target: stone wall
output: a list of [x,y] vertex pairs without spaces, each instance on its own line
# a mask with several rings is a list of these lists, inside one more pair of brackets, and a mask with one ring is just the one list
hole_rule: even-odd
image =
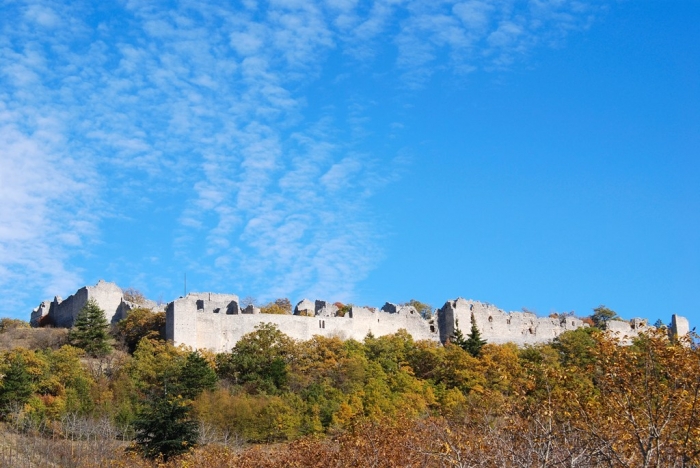
[[527,312],[506,312],[490,304],[460,298],[447,302],[438,312],[438,321],[440,332],[440,341],[444,344],[458,326],[465,336],[470,332],[472,314],[483,338],[490,343],[500,344],[510,342],[520,345],[532,344],[551,341],[563,332],[576,329],[586,325],[579,318],[565,316],[553,318],[547,317],[539,317],[533,313]]
[[438,336],[436,326],[421,318],[413,307],[394,307],[394,313],[372,308],[354,307],[344,316],[337,316],[337,307],[325,301],[316,301],[312,310],[311,301],[302,300],[295,309],[296,315],[261,314],[257,308],[255,313],[239,313],[238,298],[233,295],[218,295],[206,293],[192,293],[167,305],[166,312],[166,337],[177,345],[181,344],[197,349],[207,349],[217,352],[229,351],[242,336],[255,330],[256,326],[265,323],[274,324],[284,333],[294,339],[305,340],[311,339],[315,335],[336,336],[342,339],[363,340],[369,332],[376,336],[381,336],[395,333],[404,328],[416,339],[437,340]]
[[[94,286],[85,286],[64,300],[57,296],[53,301],[45,301],[32,311],[30,319],[30,326],[52,326],[70,328],[73,324],[78,314],[88,300],[93,299],[104,310],[107,321],[113,324],[125,317],[127,312],[139,305],[124,301],[123,292],[116,284],[101,280]],[[152,301],[148,301],[146,308],[157,309],[157,305]]]
[[[375,336],[384,336],[405,329],[415,340],[431,340],[446,343],[458,326],[465,336],[470,332],[472,316],[482,336],[489,343],[501,344],[511,342],[521,346],[551,341],[564,332],[587,326],[581,319],[571,316],[539,317],[529,312],[506,312],[490,304],[460,298],[446,302],[434,318],[424,319],[414,307],[385,303],[381,309],[355,306],[341,312],[335,304],[325,301],[304,299],[297,304],[292,315],[261,314],[260,309],[252,305],[241,310],[238,295],[203,293],[191,293],[168,304],[166,308],[166,338],[178,345],[185,345],[197,349],[208,349],[216,352],[229,351],[242,336],[255,330],[256,326],[265,323],[275,324],[282,332],[295,339],[307,340],[316,335],[362,340],[369,332]],[[78,313],[89,299],[94,299],[104,311],[108,321],[115,322],[123,318],[129,310],[141,306],[124,301],[122,291],[116,284],[100,281],[97,285],[84,287],[64,301],[57,297],[52,301],[42,302],[31,314],[32,326],[54,325],[61,327],[71,327]],[[634,319],[630,321],[609,321],[608,332],[627,344],[641,332],[650,328],[644,319]],[[674,314],[670,332],[684,337],[689,331],[689,324],[686,318]],[[145,306],[152,309],[159,309],[158,305],[150,301]]]
[[52,301],[43,301],[40,305],[31,312],[30,319],[30,325],[33,327],[37,327],[41,326],[48,325],[50,320],[49,315],[52,303]]
[[690,327],[688,319],[684,317],[674,314],[672,315],[671,330],[672,334],[679,336],[686,336],[690,331]]
[[[539,317],[529,312],[506,312],[490,304],[459,298],[448,302],[438,311],[438,321],[440,333],[440,340],[443,344],[454,333],[454,329],[458,326],[465,336],[470,332],[472,315],[482,336],[489,343],[499,344],[511,342],[521,346],[551,341],[564,332],[587,326],[580,318],[564,315],[553,317]],[[635,318],[628,321],[622,320],[612,320],[607,323],[606,331],[624,344],[630,344],[635,337],[651,328],[645,319]],[[689,333],[689,321],[684,317],[673,315],[670,333],[683,337]]]

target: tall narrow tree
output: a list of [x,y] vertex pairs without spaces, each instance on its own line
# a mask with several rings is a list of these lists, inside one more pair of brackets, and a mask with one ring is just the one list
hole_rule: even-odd
[[190,417],[191,407],[188,401],[179,396],[172,397],[166,393],[162,395],[154,395],[150,400],[148,405],[140,412],[139,417],[134,424],[136,432],[136,442],[140,447],[145,457],[152,458],[162,456],[165,462],[171,457],[186,452],[196,445],[198,434],[198,424]]
[[94,357],[100,357],[104,356],[110,352],[108,325],[104,312],[94,300],[90,299],[86,303],[77,316],[72,328],[69,333],[69,341],[72,345],[85,350],[90,355]]
[[20,353],[14,353],[9,356],[7,365],[0,368],[0,415],[6,414],[13,404],[23,405],[29,398],[32,394],[34,389],[31,375],[30,375],[23,357]]
[[204,357],[198,351],[194,351],[189,353],[182,368],[180,369],[178,379],[174,384],[173,393],[179,395],[188,400],[193,400],[205,390],[214,390],[218,379],[217,375],[213,368],[209,365]]
[[465,343],[464,349],[469,352],[472,356],[477,357],[480,353],[482,348],[486,343],[487,341],[481,338],[480,332],[476,324],[476,322],[473,312],[471,315],[471,330]]
[[460,347],[466,351],[467,349],[467,340],[459,327],[459,322],[457,319],[455,322],[455,327],[449,341],[453,344]]

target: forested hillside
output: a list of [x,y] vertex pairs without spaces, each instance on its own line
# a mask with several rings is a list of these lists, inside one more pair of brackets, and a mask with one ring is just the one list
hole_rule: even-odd
[[229,467],[493,467],[698,466],[700,462],[700,426],[698,419],[700,388],[700,353],[687,338],[668,337],[664,329],[653,331],[624,347],[599,328],[591,327],[563,334],[551,344],[520,348],[510,345],[483,344],[472,332],[445,345],[414,340],[405,332],[379,338],[368,336],[361,342],[319,337],[306,341],[294,341],[273,326],[264,325],[244,337],[229,353],[216,354],[175,347],[161,339],[163,315],[137,308],[108,335],[101,333],[106,326],[94,312],[67,335],[59,330],[29,330],[22,322],[4,319],[0,323],[0,413],[3,421],[0,439],[0,467],[61,466],[90,467],[172,466]]

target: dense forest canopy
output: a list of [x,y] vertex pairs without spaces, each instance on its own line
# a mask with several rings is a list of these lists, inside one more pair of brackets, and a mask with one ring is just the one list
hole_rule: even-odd
[[359,341],[317,336],[307,341],[295,341],[273,326],[265,323],[239,341],[229,352],[216,354],[174,346],[162,339],[163,315],[143,309],[134,310],[107,335],[87,331],[105,326],[92,308],[84,330],[30,329],[23,322],[5,319],[0,324],[0,412],[3,434],[0,444],[0,466],[151,466],[152,462],[175,466],[266,466],[491,467],[696,466],[700,463],[700,425],[697,420],[700,391],[700,352],[687,337],[669,337],[665,329],[650,330],[625,347],[598,326],[564,333],[550,344],[525,347],[484,343],[474,330],[446,345],[416,340],[404,332]]

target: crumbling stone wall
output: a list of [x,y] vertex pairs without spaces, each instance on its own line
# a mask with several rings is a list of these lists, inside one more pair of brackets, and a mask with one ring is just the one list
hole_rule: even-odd
[[394,307],[394,313],[372,308],[354,307],[344,316],[337,316],[338,308],[327,301],[316,301],[311,309],[311,301],[302,300],[295,309],[295,315],[225,313],[224,310],[236,310],[238,306],[238,296],[192,293],[169,304],[166,309],[166,337],[178,345],[182,344],[199,349],[207,349],[217,352],[229,351],[242,336],[254,330],[256,326],[265,323],[275,324],[282,332],[295,339],[304,340],[310,339],[315,335],[336,336],[342,339],[351,339],[362,340],[369,333],[379,336],[395,333],[404,328],[416,339],[437,340],[437,331],[434,325],[425,320],[411,307]]
[[682,337],[687,335],[690,331],[690,327],[688,319],[679,315],[673,314],[671,324],[671,331],[673,335]]
[[85,286],[64,300],[57,296],[51,301],[45,301],[32,311],[29,324],[35,327],[49,325],[66,328],[71,328],[79,312],[90,299],[95,300],[104,311],[107,322],[114,323],[125,317],[127,312],[137,307],[145,307],[154,310],[160,309],[155,302],[151,301],[138,305],[124,300],[122,289],[114,283],[100,280],[95,286]]
[[37,327],[45,325],[49,325],[49,315],[51,307],[52,301],[43,301],[40,305],[31,312],[30,319],[30,325],[33,327]]
[[216,349],[220,340],[219,334],[228,335],[225,325],[231,321],[227,318],[241,319],[249,316],[254,318],[255,307],[249,307],[241,312],[238,296],[234,295],[207,293],[191,293],[168,304],[166,308],[166,338],[177,344],[184,344],[197,349]]
[[506,312],[490,304],[460,298],[447,302],[438,311],[438,323],[440,331],[440,340],[443,344],[452,336],[457,325],[466,336],[471,327],[471,319],[473,315],[482,337],[490,343],[500,344],[510,342],[520,345],[532,344],[551,341],[563,332],[586,326],[580,319],[573,317],[540,317],[530,312]]
[[[555,317],[539,317],[529,312],[506,312],[490,304],[460,298],[447,302],[438,312],[438,322],[440,333],[440,340],[443,344],[451,337],[457,324],[465,335],[470,331],[472,314],[482,336],[489,343],[501,344],[511,342],[521,346],[551,341],[564,332],[587,326],[581,319],[566,315]],[[624,344],[629,344],[641,333],[651,328],[645,319],[635,318],[628,321],[622,320],[612,320],[606,323],[606,331]],[[684,337],[689,331],[688,319],[673,314],[671,333]]]
[[294,315],[313,316],[316,314],[315,304],[308,299],[304,299],[295,306],[294,311]]
[[[415,308],[387,302],[380,309],[353,306],[342,316],[336,305],[326,301],[304,299],[297,304],[292,315],[261,314],[259,309],[252,304],[241,310],[238,296],[229,294],[191,293],[168,304],[166,308],[166,338],[178,345],[182,344],[197,349],[208,349],[216,352],[229,351],[241,337],[263,323],[271,323],[294,339],[307,340],[316,335],[362,340],[369,333],[378,336],[393,334],[404,328],[415,340],[431,340],[446,343],[458,325],[465,335],[470,331],[472,315],[484,339],[491,343],[499,344],[511,342],[519,346],[551,341],[564,332],[586,326],[580,319],[571,316],[539,317],[529,312],[506,312],[490,304],[460,298],[446,302],[434,318],[424,319]],[[84,287],[65,300],[57,297],[52,301],[44,301],[31,313],[31,325],[36,326],[51,324],[61,327],[71,327],[78,313],[89,299],[94,299],[104,311],[108,321],[115,322],[123,318],[130,309],[143,306],[124,301],[122,290],[116,284],[100,281],[97,285]],[[608,332],[627,344],[641,332],[649,328],[644,319],[634,319],[630,321],[609,321]],[[686,318],[674,314],[670,332],[684,337],[689,331],[689,324]],[[146,307],[157,310],[157,304],[147,300]]]

